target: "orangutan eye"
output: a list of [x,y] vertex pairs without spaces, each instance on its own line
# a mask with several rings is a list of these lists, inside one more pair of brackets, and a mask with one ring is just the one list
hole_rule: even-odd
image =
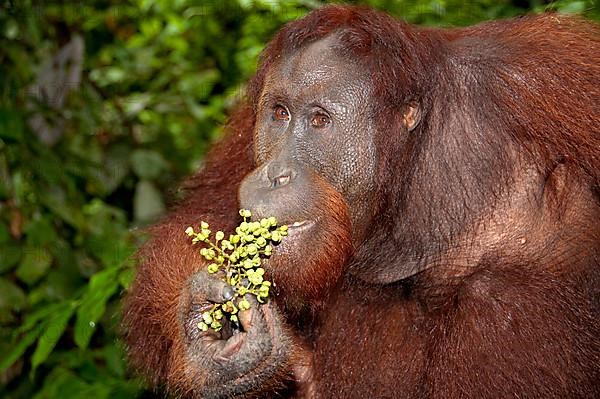
[[318,113],[313,116],[313,117],[311,121],[311,125],[315,128],[321,129],[327,127],[331,122],[331,118],[327,115],[322,113]]
[[273,114],[273,118],[276,120],[285,121],[289,121],[290,117],[288,110],[284,107],[280,105],[277,105],[274,110]]

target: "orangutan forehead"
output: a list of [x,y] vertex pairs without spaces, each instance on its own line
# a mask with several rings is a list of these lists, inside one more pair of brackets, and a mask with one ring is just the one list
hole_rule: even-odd
[[365,74],[358,66],[355,62],[347,57],[342,56],[339,50],[341,44],[339,43],[338,34],[331,34],[298,50],[287,57],[283,57],[272,67],[267,76],[267,80],[285,81],[289,84],[300,85],[306,85],[327,84],[340,79],[364,79]]
[[308,45],[298,50],[287,57],[283,57],[270,68],[265,81],[265,91],[284,91],[290,93],[297,93],[307,91],[327,90],[331,95],[347,90],[349,86],[361,85],[366,86],[370,80],[367,73],[354,61],[342,55],[339,50],[340,44],[336,34],[332,34],[324,38]]

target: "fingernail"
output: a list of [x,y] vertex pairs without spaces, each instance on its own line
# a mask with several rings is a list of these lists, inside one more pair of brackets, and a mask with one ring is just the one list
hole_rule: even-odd
[[227,286],[223,288],[222,295],[225,300],[229,300],[233,299],[235,292],[232,286]]

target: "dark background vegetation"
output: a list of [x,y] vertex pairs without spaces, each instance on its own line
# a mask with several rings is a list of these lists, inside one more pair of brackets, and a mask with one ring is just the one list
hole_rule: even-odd
[[[176,183],[201,165],[202,155],[219,135],[228,111],[238,99],[266,41],[284,22],[300,17],[323,2],[312,0],[256,1],[246,0],[16,1],[0,1],[0,398],[128,398],[146,395],[143,384],[128,372],[119,336],[120,299],[133,277],[132,253],[143,238],[138,230],[164,213],[165,205],[177,198]],[[483,21],[548,10],[586,15],[597,20],[600,12],[593,1],[487,0],[373,0],[357,2],[382,9],[413,23],[446,26],[463,26]]]

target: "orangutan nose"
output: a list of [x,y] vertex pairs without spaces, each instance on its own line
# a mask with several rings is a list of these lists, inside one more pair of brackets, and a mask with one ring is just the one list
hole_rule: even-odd
[[291,168],[283,166],[277,162],[271,162],[267,167],[267,178],[269,182],[271,188],[276,188],[284,186],[290,183],[294,175],[294,172]]
[[272,180],[272,187],[274,188],[286,185],[289,183],[291,178],[290,175],[281,175]]

